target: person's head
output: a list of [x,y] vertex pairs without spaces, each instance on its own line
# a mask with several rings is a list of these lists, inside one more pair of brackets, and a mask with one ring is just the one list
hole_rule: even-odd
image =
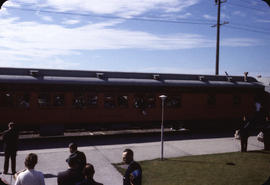
[[76,144],[72,142],[72,143],[69,144],[69,147],[70,153],[73,153],[77,151],[77,145]]
[[92,164],[88,163],[87,163],[84,168],[83,170],[83,174],[85,178],[90,179],[94,178],[93,177],[95,172],[94,167]]
[[9,128],[10,129],[14,129],[16,125],[14,122],[9,122],[8,126]]
[[129,164],[133,161],[133,151],[130,149],[125,149],[123,152],[122,156],[123,160],[124,163]]
[[34,169],[34,168],[38,161],[38,156],[36,154],[32,153],[30,153],[30,155],[29,153],[25,159],[25,163],[24,161],[25,165],[25,167],[28,169]]

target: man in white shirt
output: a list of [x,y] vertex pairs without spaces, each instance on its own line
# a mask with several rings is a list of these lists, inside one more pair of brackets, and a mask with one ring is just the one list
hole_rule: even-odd
[[25,164],[26,170],[25,170],[22,172],[20,172],[16,179],[15,185],[45,185],[44,177],[43,173],[38,171],[34,170],[34,168],[38,161],[38,158],[36,154],[32,153],[30,153],[25,159]]

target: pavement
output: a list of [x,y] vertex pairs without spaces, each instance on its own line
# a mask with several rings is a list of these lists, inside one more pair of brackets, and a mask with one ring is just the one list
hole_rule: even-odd
[[[57,185],[57,173],[66,170],[68,167],[65,159],[69,156],[69,152],[67,146],[70,141],[75,141],[79,145],[78,149],[86,154],[87,161],[93,164],[95,168],[95,180],[104,184],[105,185],[122,185],[122,175],[114,168],[113,163],[120,163],[122,160],[122,151],[126,148],[131,148],[134,152],[134,159],[137,161],[150,160],[160,158],[161,154],[160,134],[141,134],[131,133],[115,136],[92,137],[88,136],[78,137],[69,137],[44,139],[21,139],[21,146],[17,154],[17,170],[24,169],[24,160],[27,154],[32,153],[38,154],[38,163],[35,169],[44,173],[46,185]],[[240,150],[240,142],[232,137],[233,133],[218,134],[214,133],[209,133],[205,134],[180,132],[175,134],[169,132],[165,134],[164,151],[164,157],[167,158],[183,156],[209,154],[220,153],[235,152]],[[251,136],[248,141],[248,150],[263,150],[263,143],[258,142],[255,136]],[[15,181],[11,175],[1,175],[4,179],[13,185]],[[3,153],[0,153],[0,166],[3,166],[4,158]]]

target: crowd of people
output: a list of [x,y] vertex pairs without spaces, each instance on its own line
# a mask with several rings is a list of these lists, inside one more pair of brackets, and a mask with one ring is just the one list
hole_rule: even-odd
[[[16,155],[18,147],[18,132],[16,128],[16,124],[12,122],[8,124],[9,129],[3,132],[3,140],[5,157],[3,174],[8,174],[9,164],[9,159],[11,159],[11,175],[14,175],[15,181],[15,185],[45,185],[45,182],[43,173],[34,169],[38,162],[38,158],[37,154],[33,153],[29,153],[26,157],[24,162],[25,166],[23,170],[16,172]],[[70,154],[66,161],[68,165],[68,169],[57,174],[57,185],[102,185],[104,184],[95,181],[94,178],[95,170],[93,164],[87,163],[87,159],[85,153],[77,149],[77,143],[70,143],[68,147],[69,147]],[[125,173],[123,180],[123,185],[141,185],[142,179],[142,170],[139,164],[133,160],[133,152],[130,148],[123,151],[123,162],[128,165],[128,167]],[[0,185],[8,185],[9,183],[4,180],[0,178]]]
[[260,103],[256,101],[255,105],[256,109],[255,110],[255,116],[251,118],[250,118],[246,115],[243,116],[243,119],[239,129],[238,128],[237,133],[239,136],[240,141],[241,145],[241,152],[247,152],[248,140],[249,136],[253,134],[257,131],[258,137],[262,137],[257,139],[264,143],[264,150],[270,151],[270,114],[265,113]]

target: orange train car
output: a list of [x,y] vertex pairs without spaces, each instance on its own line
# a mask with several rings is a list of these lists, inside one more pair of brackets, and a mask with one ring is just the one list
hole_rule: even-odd
[[252,116],[255,111],[254,102],[256,98],[264,95],[264,86],[253,78],[245,76],[225,76],[203,75],[172,74],[152,73],[137,73],[94,71],[58,70],[38,69],[13,68],[0,68],[0,127],[5,128],[8,122],[13,121],[17,123],[21,129],[39,129],[51,133],[55,132],[63,133],[64,129],[71,128],[100,129],[108,129],[147,128],[161,125],[161,99],[158,97],[163,94],[167,96],[164,108],[165,112],[164,116],[165,126],[173,126],[177,127],[182,126],[189,128],[214,128],[235,127],[243,115]]

